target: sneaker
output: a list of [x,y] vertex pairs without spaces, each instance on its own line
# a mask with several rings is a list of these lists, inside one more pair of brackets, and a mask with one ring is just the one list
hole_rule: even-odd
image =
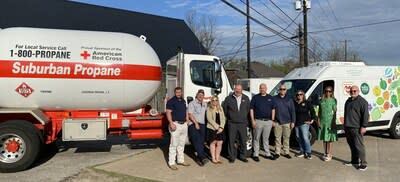
[[359,164],[358,170],[362,171],[366,171],[368,167],[366,166],[368,165],[361,164],[360,166]]
[[202,162],[204,165],[208,163],[210,161],[207,159],[203,159]]
[[175,164],[173,165],[169,165],[169,168],[172,170],[178,170],[177,166]]
[[326,154],[323,158],[323,160],[327,162],[330,161],[331,161],[332,157],[332,155],[328,154]]
[[279,158],[280,156],[280,154],[277,154],[273,155],[275,160]]
[[357,167],[360,165],[357,163],[345,162],[344,165],[348,167],[353,167],[351,166]]
[[183,163],[176,163],[179,165],[186,166],[190,166],[190,164],[185,162],[181,162]]
[[288,158],[286,159],[291,159],[292,157],[288,154],[281,154],[281,156]]
[[312,158],[311,154],[306,154],[305,157],[305,159],[309,160],[313,159]]
[[236,161],[233,159],[229,159],[229,163],[234,163]]
[[299,153],[294,155],[296,156],[294,157],[300,158],[304,157],[304,154],[303,153]]
[[253,157],[252,157],[254,161],[259,162],[260,161],[259,157],[255,156]]

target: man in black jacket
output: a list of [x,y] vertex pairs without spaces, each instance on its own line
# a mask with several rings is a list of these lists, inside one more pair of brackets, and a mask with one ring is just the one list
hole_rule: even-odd
[[347,99],[345,104],[344,115],[344,126],[346,138],[350,148],[351,152],[351,162],[344,165],[351,166],[356,166],[359,170],[364,171],[367,169],[367,165],[365,148],[364,143],[363,136],[366,132],[366,128],[369,120],[368,103],[365,99],[359,96],[359,88],[356,86],[351,86],[350,93],[351,97]]
[[228,133],[228,148],[229,162],[233,163],[236,158],[237,154],[236,155],[237,150],[234,145],[236,139],[239,135],[239,142],[240,148],[239,160],[245,162],[249,162],[246,158],[246,153],[247,149],[246,145],[247,133],[247,128],[249,120],[250,101],[248,97],[242,93],[242,86],[238,84],[239,85],[235,85],[234,93],[226,97],[223,104],[223,107],[227,121]]

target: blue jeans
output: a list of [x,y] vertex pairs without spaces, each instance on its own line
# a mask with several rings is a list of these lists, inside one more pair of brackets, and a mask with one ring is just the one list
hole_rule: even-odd
[[204,124],[199,124],[201,129],[197,130],[194,124],[193,124],[188,127],[188,131],[191,142],[194,147],[196,152],[197,152],[197,157],[201,160],[207,159],[206,158],[206,157],[204,149],[205,137],[206,129]]
[[296,126],[295,129],[296,137],[300,147],[300,152],[302,153],[306,153],[310,154],[311,152],[311,147],[309,137],[309,127],[311,127],[307,124],[301,124],[303,125]]

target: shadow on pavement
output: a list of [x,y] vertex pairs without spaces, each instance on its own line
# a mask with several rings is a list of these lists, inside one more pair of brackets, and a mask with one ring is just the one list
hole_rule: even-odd
[[166,141],[165,136],[163,139],[151,140],[132,140],[125,136],[110,136],[104,141],[80,141],[64,142],[60,139],[50,144],[44,145],[43,146],[39,155],[40,155],[31,168],[39,166],[45,163],[54,157],[58,153],[65,152],[71,150],[76,150],[73,152],[77,153],[100,152],[110,152],[113,145],[125,145],[131,149],[138,149],[155,148],[165,145]]

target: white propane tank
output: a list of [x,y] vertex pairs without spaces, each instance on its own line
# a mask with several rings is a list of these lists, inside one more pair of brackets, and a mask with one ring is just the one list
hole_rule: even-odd
[[32,28],[8,28],[0,30],[0,107],[7,108],[39,108],[46,111],[57,110],[119,110],[130,111],[138,109],[152,99],[161,84],[161,66],[158,56],[148,43],[137,37],[126,33],[48,29]]

